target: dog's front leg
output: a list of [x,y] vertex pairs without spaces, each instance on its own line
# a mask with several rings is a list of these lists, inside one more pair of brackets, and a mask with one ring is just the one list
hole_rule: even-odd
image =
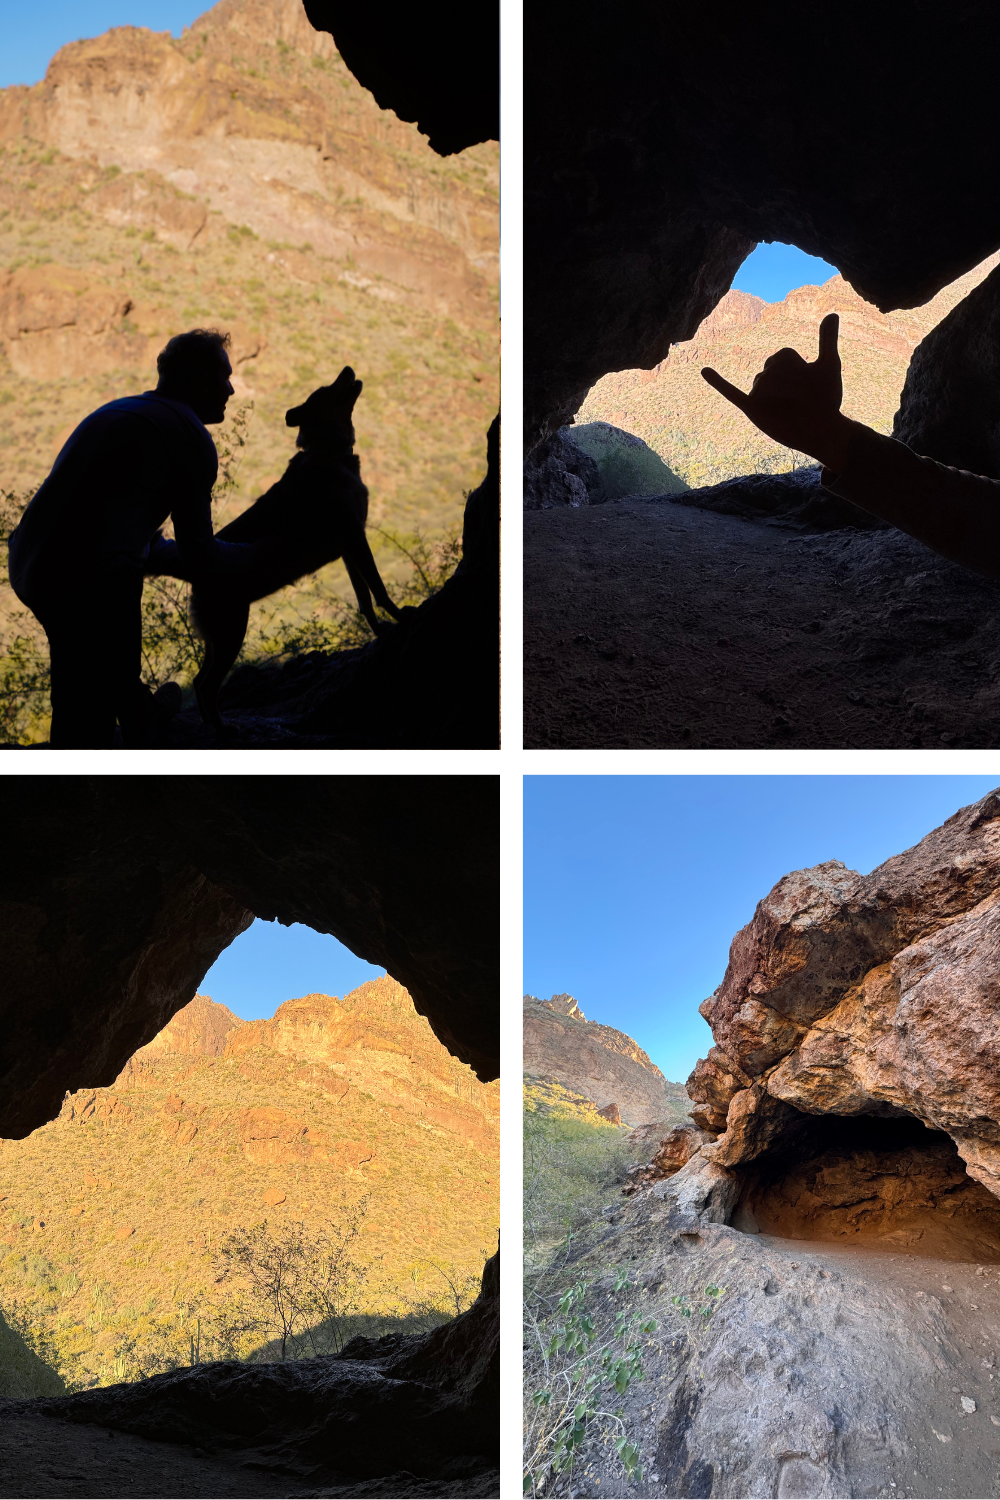
[[382,581],[373,555],[363,530],[354,545],[352,544],[356,565],[370,588],[376,604],[397,620],[402,618],[403,611],[392,602]]
[[391,627],[379,620],[374,610],[368,586],[361,572],[346,554],[343,559],[358,602],[359,609],[375,634],[382,633]]

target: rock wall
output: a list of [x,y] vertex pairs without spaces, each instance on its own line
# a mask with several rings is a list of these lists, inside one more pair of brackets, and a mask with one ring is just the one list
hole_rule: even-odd
[[918,452],[974,473],[1000,479],[1000,266],[927,335],[914,352],[907,373],[893,427],[893,435]]
[[226,1052],[228,1040],[233,1033],[249,1024],[237,1016],[225,1006],[197,993],[191,1001],[174,1015],[161,1032],[135,1054],[140,1063],[144,1059],[169,1054],[220,1057]]
[[952,1139],[970,1177],[1000,1198],[1000,1022],[1000,793],[992,792],[978,803],[963,809],[917,844],[864,877],[835,861],[785,876],[759,904],[750,924],[735,936],[723,984],[700,1008],[718,1044],[698,1065],[688,1084],[698,1123],[724,1132],[699,1154],[716,1168],[733,1169],[773,1153],[806,1116],[908,1117]]
[[552,1078],[594,1102],[602,1113],[606,1106],[617,1104],[622,1122],[634,1126],[662,1121],[669,1112],[668,1087],[679,1093],[676,1085],[668,1085],[663,1075],[631,1037],[613,1028],[587,1020],[571,996],[562,995],[545,1002],[531,996],[524,996],[523,1033],[523,1067],[528,1075]]
[[[729,288],[737,268],[758,240],[790,242],[834,265],[860,295],[883,311],[921,304],[1000,245],[1000,206],[979,189],[982,168],[1000,149],[1000,125],[991,106],[991,63],[1000,35],[998,12],[981,0],[963,7],[961,26],[944,35],[937,15],[890,0],[875,12],[857,0],[803,10],[783,0],[760,14],[727,2],[708,11],[663,9],[644,0],[609,24],[599,9],[584,12],[569,26],[559,5],[535,6],[526,19],[525,420],[529,447],[569,419],[589,387],[607,371],[655,367],[674,342],[690,338]],[[838,80],[835,110],[798,83],[817,74]]]

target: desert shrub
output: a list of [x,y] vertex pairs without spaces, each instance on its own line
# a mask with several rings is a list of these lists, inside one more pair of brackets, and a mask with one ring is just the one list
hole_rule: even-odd
[[643,1381],[643,1348],[658,1324],[633,1309],[632,1295],[636,1290],[626,1270],[612,1270],[610,1290],[596,1296],[590,1279],[573,1265],[571,1235],[545,1266],[526,1271],[524,1283],[524,1494],[534,1496],[564,1492],[577,1462],[599,1453],[602,1462],[630,1483],[642,1482],[639,1446],[629,1429],[619,1401],[633,1384]]
[[57,1362],[45,1331],[21,1306],[9,1299],[5,1299],[5,1305],[0,1315],[0,1396],[25,1398],[62,1395],[66,1390],[66,1385],[54,1366]]
[[524,1236],[526,1253],[542,1255],[566,1234],[594,1218],[609,1201],[619,1198],[627,1167],[647,1154],[631,1144],[626,1131],[603,1120],[590,1105],[556,1086],[542,1089],[534,1080],[526,1082],[523,1136],[524,1150]]

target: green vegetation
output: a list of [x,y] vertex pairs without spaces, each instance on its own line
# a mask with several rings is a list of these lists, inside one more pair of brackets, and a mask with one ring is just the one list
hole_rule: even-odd
[[[266,1044],[263,1022],[238,1031],[226,1057],[138,1053],[113,1086],[69,1095],[60,1116],[22,1141],[0,1141],[0,1310],[27,1349],[71,1389],[109,1384],[211,1359],[275,1360],[337,1351],[352,1336],[424,1331],[463,1311],[477,1295],[484,1259],[495,1250],[497,1221],[498,1087],[482,1084],[441,1046],[400,985],[379,979],[339,1001],[312,996],[309,1011],[325,1040],[319,1057],[291,1055]],[[0,1370],[22,1368],[37,1382],[45,1377],[22,1350],[16,1360],[0,1333]]]
[[526,1077],[524,1085],[524,1240],[526,1257],[543,1264],[553,1248],[570,1232],[593,1220],[609,1202],[621,1201],[620,1189],[628,1167],[648,1156],[646,1149],[630,1143],[628,1129],[610,1124],[597,1114],[593,1103],[550,1081]]
[[[0,1396],[23,1398],[63,1395],[66,1390],[65,1383],[52,1367],[34,1348],[30,1329],[21,1327],[17,1314],[8,1310],[6,1316],[0,1311]],[[43,1345],[43,1353],[48,1352]]]
[[572,1241],[568,1237],[563,1252],[544,1273],[536,1273],[526,1280],[525,1394],[527,1411],[523,1490],[533,1497],[551,1489],[553,1480],[570,1476],[577,1461],[600,1446],[616,1472],[632,1483],[642,1482],[639,1448],[630,1435],[619,1401],[633,1385],[643,1382],[643,1350],[658,1324],[634,1310],[630,1297],[636,1290],[627,1270],[619,1269],[610,1275],[610,1296],[599,1303],[587,1298],[592,1283],[571,1273],[569,1257]]

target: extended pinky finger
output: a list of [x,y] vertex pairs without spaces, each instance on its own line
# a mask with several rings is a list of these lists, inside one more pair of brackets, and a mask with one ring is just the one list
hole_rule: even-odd
[[716,371],[709,367],[703,367],[701,373],[706,382],[716,389],[732,403],[745,412],[749,397],[729,382]]

